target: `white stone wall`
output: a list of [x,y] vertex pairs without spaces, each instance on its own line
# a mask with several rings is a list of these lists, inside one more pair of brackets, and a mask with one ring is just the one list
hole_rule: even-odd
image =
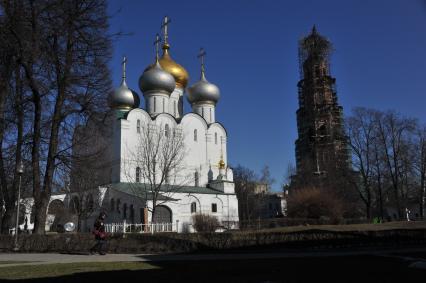
[[[137,151],[137,145],[140,140],[140,133],[138,133],[138,119],[140,126],[140,131],[149,124],[160,130],[165,131],[166,124],[169,128],[171,134],[175,128],[180,130],[184,136],[185,152],[185,157],[182,164],[185,169],[180,174],[182,178],[179,182],[179,185],[185,184],[186,185],[195,186],[195,172],[198,172],[199,179],[198,186],[206,186],[210,179],[216,179],[218,175],[218,165],[222,155],[225,164],[227,164],[227,136],[224,127],[219,123],[213,123],[208,125],[202,117],[194,113],[187,113],[178,124],[172,115],[165,113],[157,114],[153,121],[150,115],[145,111],[141,109],[133,109],[128,114],[126,119],[118,120],[114,139],[116,142],[114,160],[120,160],[120,169],[116,167],[114,171],[119,170],[119,182],[135,182],[135,176],[136,164],[132,167],[132,159]],[[228,168],[227,173],[228,180],[232,181],[232,170]],[[196,131],[196,139],[194,136]]]
[[[172,212],[172,222],[179,232],[194,232],[193,225],[193,215],[201,213],[216,216],[220,223],[225,226],[229,223],[238,223],[238,202],[235,194],[207,194],[185,193],[175,193],[168,196],[176,200],[171,201],[158,201],[157,205],[167,206]],[[121,223],[125,221],[128,223],[142,223],[143,215],[143,210],[145,203],[139,198],[133,195],[124,193],[113,189],[108,189],[103,201],[105,210],[107,217],[104,223]],[[88,220],[84,230],[91,229],[98,213],[94,213],[92,217]],[[148,216],[148,222],[151,223],[152,200],[146,203],[149,209]],[[134,222],[131,221],[130,214],[130,206],[133,205],[134,211]],[[191,203],[196,202],[196,212],[191,214]],[[212,205],[214,202],[217,206],[217,212],[212,212]],[[127,205],[126,219],[124,216],[124,205]],[[111,199],[114,199],[114,208],[111,207]],[[120,204],[116,205],[119,199]],[[236,225],[231,228],[237,228]],[[119,211],[117,208],[119,205]]]
[[[172,222],[177,225],[178,232],[194,232],[193,225],[193,221],[192,217],[196,214],[208,214],[216,217],[223,226],[230,222],[234,223],[238,222],[238,202],[235,194],[229,194],[225,195],[219,194],[195,194],[176,193],[172,196],[179,201],[169,201],[160,204],[172,209]],[[191,203],[196,202],[196,212],[191,213]],[[212,205],[213,203],[217,205],[217,212],[212,212]],[[152,203],[150,200],[147,205],[152,208]],[[151,211],[149,214],[149,220],[151,220]]]
[[[177,193],[167,195],[174,200],[166,201],[161,200],[156,204],[168,207],[172,212],[172,221],[174,229],[178,228],[177,232],[194,232],[193,225],[193,216],[200,213],[215,216],[222,226],[228,227],[229,222],[234,226],[229,228],[239,228],[234,224],[238,222],[238,202],[235,194]],[[152,210],[152,201],[144,202],[142,198],[137,196],[137,191],[126,193],[114,189],[101,187],[88,193],[99,195],[99,205],[96,205],[96,210],[88,218],[81,221],[81,230],[84,232],[92,231],[95,220],[102,211],[107,213],[105,223],[136,223],[138,224],[143,222],[143,208],[147,205],[150,211]],[[26,211],[25,215],[28,219],[28,229],[32,231],[34,224],[30,222],[31,216],[31,209],[34,204],[32,197],[21,202],[26,207]],[[66,210],[69,209],[72,194],[61,194],[52,196],[49,201],[58,200],[62,201]],[[55,219],[55,215],[48,214],[46,221],[46,229],[48,232]],[[196,202],[196,211],[191,213],[191,203]],[[217,208],[216,212],[212,212],[212,204],[216,204]],[[151,212],[148,212],[148,223],[151,223]],[[24,230],[24,225],[22,222],[19,229]],[[132,220],[131,207],[133,207],[134,215]]]

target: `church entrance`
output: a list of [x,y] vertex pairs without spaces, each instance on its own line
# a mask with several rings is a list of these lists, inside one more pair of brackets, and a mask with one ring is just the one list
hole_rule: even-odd
[[172,211],[166,206],[161,205],[156,207],[154,215],[153,223],[172,223]]

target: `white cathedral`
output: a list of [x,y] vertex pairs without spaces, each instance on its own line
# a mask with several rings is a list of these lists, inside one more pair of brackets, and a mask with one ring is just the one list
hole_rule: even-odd
[[[216,217],[224,228],[238,228],[238,203],[234,188],[232,169],[227,166],[227,132],[224,126],[216,120],[215,109],[220,97],[220,92],[217,86],[207,81],[204,68],[204,52],[200,52],[201,62],[201,79],[187,88],[189,77],[188,72],[171,58],[167,27],[169,22],[166,16],[163,27],[162,57],[158,56],[159,42],[158,35],[156,43],[157,50],[154,64],[148,66],[139,78],[139,86],[145,101],[145,110],[139,107],[140,102],[139,95],[126,85],[126,59],[123,60],[123,73],[121,85],[109,95],[108,100],[111,111],[105,123],[106,135],[89,124],[76,130],[75,137],[89,141],[73,148],[73,155],[93,152],[100,148],[104,148],[102,154],[96,158],[97,169],[86,173],[97,177],[97,188],[84,191],[84,198],[76,198],[80,179],[71,174],[71,192],[52,196],[51,202],[62,202],[66,210],[84,206],[94,206],[98,208],[81,222],[81,230],[86,231],[92,228],[94,220],[102,209],[107,213],[106,223],[169,223],[175,232],[193,231],[193,216],[197,214],[208,214]],[[192,108],[191,112],[184,114],[183,103],[185,94]],[[55,221],[55,216],[48,213],[47,230]],[[171,158],[172,154],[179,155],[175,159]],[[156,205],[152,215],[154,201]]]

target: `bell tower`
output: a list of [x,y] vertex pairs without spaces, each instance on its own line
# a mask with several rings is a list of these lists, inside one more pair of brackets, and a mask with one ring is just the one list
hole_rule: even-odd
[[310,185],[320,186],[332,182],[336,171],[345,174],[349,172],[350,164],[347,138],[344,131],[343,120],[343,108],[339,105],[335,85],[336,79],[330,75],[330,55],[332,51],[332,45],[329,40],[319,34],[314,26],[310,34],[299,41],[299,52],[300,80],[298,84],[298,93],[299,107],[296,113],[297,119],[298,138],[295,143],[296,149],[296,175],[293,179],[299,185],[307,185],[306,181],[314,183]]

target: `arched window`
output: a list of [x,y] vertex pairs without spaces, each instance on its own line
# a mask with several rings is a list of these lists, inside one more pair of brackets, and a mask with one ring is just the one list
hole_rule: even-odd
[[80,212],[80,202],[78,197],[76,196],[74,196],[71,200],[69,205],[69,209],[71,214],[76,214]]
[[176,116],[177,110],[177,104],[175,100],[174,102],[174,116]]
[[218,140],[217,133],[215,133],[215,144],[217,144]]
[[194,174],[195,186],[199,186],[199,173],[196,171]]
[[140,173],[140,167],[136,167],[136,178],[135,178],[137,183],[141,182],[140,181],[140,175],[141,171]]
[[194,141],[197,142],[197,129],[194,129]]
[[191,205],[190,210],[191,208],[191,213],[196,213],[196,202],[192,202]]
[[217,204],[216,203],[212,203],[212,212],[215,213],[217,212]]
[[120,199],[117,199],[116,206],[117,213],[120,213],[120,209],[121,201]]
[[163,112],[165,112],[165,98],[163,98]]
[[140,133],[140,121],[138,118],[136,128],[137,129],[137,133]]
[[211,110],[213,109],[209,108],[209,118],[211,123],[212,119],[212,111]]
[[113,212],[114,212],[115,208],[115,201],[113,197],[110,202],[110,211]]
[[169,135],[170,129],[168,124],[166,124],[165,127],[165,136],[168,137],[169,137]]
[[124,203],[123,206],[123,218],[126,219],[127,217],[127,203]]
[[154,111],[152,112],[156,112],[156,97],[154,97]]
[[[51,214],[54,215],[59,218],[60,217],[64,215],[65,209],[64,203],[60,200],[59,199],[55,199],[49,203],[47,214]],[[22,219],[20,219],[19,223],[21,223],[24,221],[24,217],[26,213],[26,209],[24,204],[20,207],[20,211]]]

